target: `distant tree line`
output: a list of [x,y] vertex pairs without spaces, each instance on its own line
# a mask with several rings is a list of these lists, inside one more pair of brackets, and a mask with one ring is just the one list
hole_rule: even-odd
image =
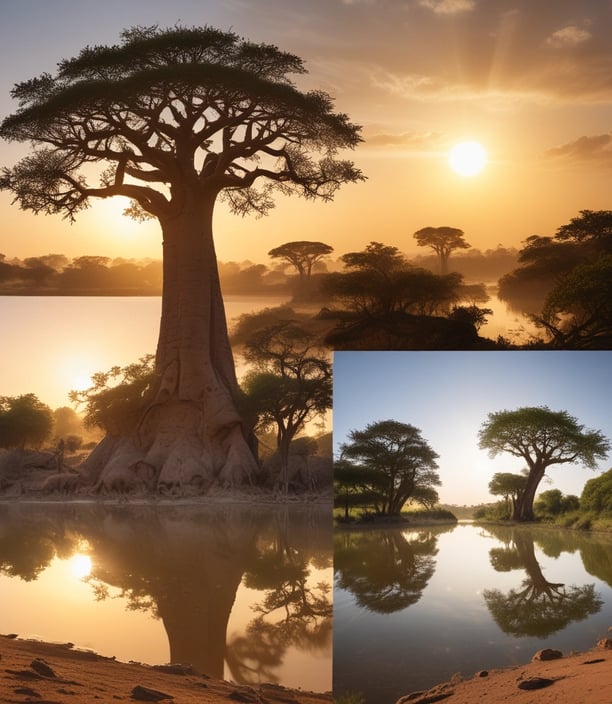
[[[0,291],[13,294],[26,293],[36,293],[53,295],[76,292],[85,296],[88,292],[102,293],[127,294],[135,292],[151,295],[160,295],[162,287],[162,260],[138,260],[97,256],[81,256],[71,260],[60,254],[50,254],[38,257],[16,258],[10,260],[0,253]],[[255,293],[269,292],[291,293],[287,286],[287,278],[278,268],[271,269],[264,265],[246,261],[241,263],[233,262],[219,263],[220,278],[226,293]]]

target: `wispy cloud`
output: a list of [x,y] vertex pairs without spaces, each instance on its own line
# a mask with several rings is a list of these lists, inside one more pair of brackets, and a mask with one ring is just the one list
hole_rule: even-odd
[[436,132],[402,132],[398,133],[386,132],[374,132],[370,134],[366,131],[365,136],[365,147],[388,148],[399,150],[414,151],[432,150],[431,149],[438,146],[441,138],[441,134]]
[[590,39],[592,36],[591,32],[575,25],[569,25],[554,32],[547,38],[546,43],[553,48],[559,48],[572,47],[582,43]]
[[445,15],[446,14],[455,14],[461,12],[472,11],[476,5],[476,0],[419,0],[419,4],[423,7],[430,9],[437,14]]
[[612,133],[605,133],[605,134],[590,136],[582,136],[575,140],[550,149],[545,152],[545,157],[551,159],[562,160],[568,162],[598,162],[607,165],[612,166]]

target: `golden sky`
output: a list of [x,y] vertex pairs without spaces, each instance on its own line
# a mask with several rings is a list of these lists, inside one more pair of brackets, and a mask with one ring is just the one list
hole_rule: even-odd
[[[216,212],[216,245],[219,259],[267,262],[267,251],[286,241],[304,239],[322,240],[332,245],[338,255],[363,248],[371,239],[391,244],[410,254],[418,252],[412,234],[421,227],[446,225],[463,229],[470,244],[481,249],[518,245],[531,234],[549,235],[583,209],[610,209],[609,186],[612,163],[612,1],[606,0],[291,0],[142,0],[97,2],[69,0],[0,0],[0,116],[14,111],[9,92],[14,83],[54,69],[57,61],[76,54],[86,44],[115,43],[122,28],[134,25],[208,24],[233,31],[251,40],[270,42],[305,59],[310,74],[299,78],[299,86],[327,90],[336,100],[336,107],[362,126],[365,142],[351,156],[369,180],[342,188],[331,205],[281,198],[269,217],[244,219],[229,215],[222,205]],[[0,194],[0,251],[10,258],[57,252],[73,257],[84,254],[161,258],[160,232],[154,223],[138,225],[121,217],[122,203],[98,202],[72,226],[58,217],[23,214],[5,192]],[[464,139],[476,140],[487,150],[488,161],[482,173],[468,178],[451,171],[447,160],[450,147]],[[23,146],[1,143],[0,165],[11,165],[25,153]]]

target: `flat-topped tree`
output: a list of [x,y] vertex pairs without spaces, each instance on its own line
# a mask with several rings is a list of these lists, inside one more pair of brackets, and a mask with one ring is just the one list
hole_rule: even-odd
[[528,471],[524,486],[514,505],[512,521],[534,521],[533,504],[537,488],[549,466],[561,464],[580,464],[594,470],[598,460],[605,459],[610,451],[610,442],[600,431],[588,430],[566,411],[553,411],[545,406],[533,407],[523,407],[513,411],[505,410],[488,414],[488,419],[479,430],[479,447],[489,451],[489,456],[494,457],[503,452],[522,458],[527,464]]
[[[184,485],[195,479],[201,485],[233,485],[247,480],[256,467],[236,405],[237,382],[228,338],[213,241],[213,209],[219,197],[236,213],[264,214],[272,207],[275,190],[329,201],[341,184],[364,178],[351,162],[338,158],[338,151],[360,143],[359,128],[343,114],[334,113],[331,97],[320,91],[300,92],[289,77],[306,71],[300,58],[270,45],[250,43],[234,34],[207,27],[161,29],[138,27],[123,31],[119,45],[86,47],[77,57],[60,62],[56,75],[47,74],[16,85],[12,92],[20,107],[0,124],[0,136],[7,140],[32,143],[31,153],[0,176],[0,188],[12,191],[21,207],[39,213],[59,213],[72,220],[94,198],[124,196],[132,199],[131,215],[157,218],[162,229],[164,270],[161,325],[156,356],[156,382],[151,401],[135,432],[123,437],[108,438],[89,463],[96,473],[114,473],[145,462],[164,484]],[[91,184],[94,163],[104,165],[97,184]]]
[[419,246],[429,246],[434,250],[439,259],[440,268],[440,272],[443,276],[448,273],[448,262],[451,252],[457,249],[466,249],[472,247],[464,239],[464,233],[461,229],[444,226],[442,227],[425,227],[415,232],[414,236]]

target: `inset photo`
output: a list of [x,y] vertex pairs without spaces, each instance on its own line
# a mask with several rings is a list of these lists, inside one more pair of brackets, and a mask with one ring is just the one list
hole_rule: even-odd
[[[553,651],[557,677],[581,676],[585,668],[564,655],[589,651],[606,640],[612,619],[612,472],[610,461],[612,426],[609,391],[612,381],[612,352],[402,352],[337,352],[334,357],[334,485],[335,489],[334,606],[334,694],[339,701],[394,702],[406,695],[435,689],[438,694],[482,686],[476,675],[517,665],[530,667],[529,678],[547,679],[541,669],[550,665],[540,651]],[[499,694],[516,689],[517,673],[501,669],[486,682]]]

